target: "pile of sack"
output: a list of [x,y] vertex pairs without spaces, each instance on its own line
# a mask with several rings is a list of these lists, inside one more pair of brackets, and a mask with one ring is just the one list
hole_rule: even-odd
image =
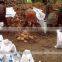
[[7,39],[3,39],[3,37],[4,36],[0,35],[0,62],[34,62],[34,59],[33,58],[30,50],[26,50],[21,54],[18,53],[20,52],[17,52],[15,45],[12,43],[13,42]]

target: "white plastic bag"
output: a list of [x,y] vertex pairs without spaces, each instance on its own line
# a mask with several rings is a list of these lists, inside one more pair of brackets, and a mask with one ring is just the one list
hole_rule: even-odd
[[5,22],[0,22],[0,30],[3,29],[4,23]]
[[0,22],[0,27],[3,27],[4,26],[4,22]]
[[33,7],[33,10],[36,14],[36,18],[37,16],[38,20],[44,20],[45,16],[46,15],[42,12],[43,11],[37,8]]
[[0,49],[2,44],[3,38],[3,37],[4,36],[0,35]]
[[0,54],[0,62],[4,62],[4,54]]
[[2,41],[1,50],[3,52],[9,53],[9,52],[13,53],[16,52],[16,48],[14,44],[10,41],[7,39],[6,39]]
[[44,20],[41,26],[42,26],[42,29],[45,34],[47,31],[47,24],[45,20]]
[[22,55],[22,57],[20,61],[21,62],[34,62],[34,60],[30,51],[31,50],[25,50]]
[[62,48],[62,33],[58,28],[57,33],[57,43],[55,47],[56,48]]
[[36,17],[37,17],[39,21],[38,22],[41,26],[43,31],[44,31],[45,34],[47,31],[47,23],[45,19],[44,21],[45,15],[42,11],[43,10],[41,10],[37,8],[33,7],[33,11],[36,13]]
[[0,42],[2,42],[3,38],[2,34],[1,36],[0,34]]
[[7,7],[6,10],[6,17],[14,17],[16,13],[13,8],[14,7]]

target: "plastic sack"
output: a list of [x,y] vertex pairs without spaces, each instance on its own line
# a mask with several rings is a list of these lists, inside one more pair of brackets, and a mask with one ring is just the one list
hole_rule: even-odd
[[38,22],[41,26],[43,31],[44,31],[45,34],[47,31],[47,23],[45,19],[44,21],[45,15],[42,11],[43,10],[41,10],[37,8],[33,7],[33,11],[36,13],[36,17],[37,17],[39,21]]
[[43,32],[46,33],[47,31],[47,24],[45,20],[44,20],[42,24],[41,22],[38,24],[41,24]]
[[[5,62],[9,62],[10,58],[10,55],[12,54],[5,54]],[[13,57],[12,59],[14,60]]]
[[0,54],[0,62],[4,62],[4,54]]
[[21,62],[34,62],[34,60],[30,51],[31,50],[25,50],[22,55],[22,57],[20,61]]
[[7,7],[6,10],[6,17],[14,17],[16,13],[13,8],[14,7]]
[[4,23],[5,22],[0,22],[0,30],[3,29]]
[[47,32],[47,23],[44,19],[43,21],[39,21],[39,23],[41,26],[42,31],[45,33]]
[[3,36],[1,34],[0,37],[0,47],[1,49],[1,45],[3,40]]
[[46,15],[42,12],[43,11],[37,8],[33,7],[33,10],[36,14],[36,18],[37,16],[38,20],[44,20],[45,16]]
[[19,52],[17,52],[17,53],[13,55],[14,61],[15,62],[20,62],[20,60],[21,56]]
[[4,26],[4,22],[0,22],[0,27],[3,27]]
[[0,42],[4,41],[3,40],[3,36],[1,34],[0,36]]
[[62,34],[61,30],[58,29],[57,32],[57,43],[55,47],[56,48],[62,48]]
[[16,47],[15,46],[10,40],[6,39],[2,41],[1,50],[1,52],[6,52],[7,53],[11,52],[12,53],[16,52]]

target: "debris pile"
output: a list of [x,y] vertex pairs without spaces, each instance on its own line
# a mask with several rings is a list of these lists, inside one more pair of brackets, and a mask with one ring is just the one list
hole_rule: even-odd
[[31,43],[35,42],[34,38],[36,38],[34,36],[30,35],[30,33],[25,31],[25,32],[20,33],[19,36],[18,35],[16,39],[19,41],[21,41]]

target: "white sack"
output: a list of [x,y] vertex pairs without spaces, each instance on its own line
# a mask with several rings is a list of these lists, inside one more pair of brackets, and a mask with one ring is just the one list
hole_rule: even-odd
[[0,27],[3,27],[4,26],[4,22],[0,22]]
[[0,48],[1,50],[2,40],[3,42],[3,37],[4,36],[0,35]]
[[7,39],[6,39],[2,41],[1,50],[1,52],[6,52],[7,53],[12,52],[12,53],[16,52],[16,48],[14,44],[10,41]]
[[[47,24],[45,20],[42,24],[42,29],[44,32],[45,34],[47,31]],[[40,23],[41,23],[41,22],[40,21]]]
[[1,58],[3,62],[4,61],[3,57],[4,59],[4,54],[0,54],[0,60]]
[[57,43],[55,47],[56,48],[62,48],[62,33],[58,28],[57,33]]
[[22,55],[21,61],[19,62],[34,62],[34,60],[30,51],[31,50],[25,50]]
[[4,23],[5,22],[0,22],[0,30],[3,29]]
[[36,14],[36,18],[37,16],[38,20],[44,20],[45,16],[46,15],[42,12],[43,11],[37,8],[33,7],[33,10]]
[[33,7],[33,10],[36,14],[37,19],[38,17],[39,22],[37,22],[41,25],[42,29],[44,32],[45,34],[47,31],[47,24],[45,19],[44,21],[45,15],[42,11],[43,10],[41,10],[37,8]]
[[2,42],[3,38],[2,34],[1,36],[0,34],[0,42]]
[[[5,61],[5,62],[9,62],[10,59],[14,61],[13,55],[11,54],[6,54]],[[11,55],[11,59],[10,57]]]
[[16,13],[13,8],[14,7],[7,7],[6,10],[6,17],[14,17]]

